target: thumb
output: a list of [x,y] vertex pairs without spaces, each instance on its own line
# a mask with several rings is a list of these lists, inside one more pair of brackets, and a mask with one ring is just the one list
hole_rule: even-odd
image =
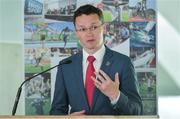
[[85,110],[82,110],[77,113],[85,113]]
[[70,115],[75,116],[75,115],[79,116],[80,115],[84,115],[85,111],[86,110],[82,110],[80,111],[71,113]]
[[115,77],[115,82],[119,84],[120,83],[119,80],[119,74],[120,73],[116,72]]

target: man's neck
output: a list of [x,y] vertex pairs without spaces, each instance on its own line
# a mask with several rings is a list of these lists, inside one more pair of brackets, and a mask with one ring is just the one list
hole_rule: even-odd
[[99,50],[101,49],[104,44],[100,45],[97,49],[88,49],[84,48],[84,49],[89,55],[93,55],[94,54]]

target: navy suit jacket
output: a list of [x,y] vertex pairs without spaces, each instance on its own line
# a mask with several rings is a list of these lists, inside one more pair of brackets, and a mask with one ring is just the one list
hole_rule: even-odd
[[105,53],[101,67],[102,70],[109,75],[112,80],[114,80],[115,74],[117,72],[119,73],[120,81],[120,91],[121,91],[119,100],[118,101],[115,105],[112,105],[108,97],[106,96],[96,88],[95,87],[94,93],[93,100],[91,108],[88,107],[88,105],[85,93],[85,89],[83,81],[82,57],[82,52],[76,54],[64,60],[71,60],[72,62],[73,63],[61,65],[58,69],[56,79],[54,96],[51,109],[50,112],[51,115],[65,115],[69,113],[85,110],[85,114],[90,115],[138,115],[142,113],[142,103],[141,99],[139,95],[136,77],[135,76],[134,68],[129,57],[126,56],[111,50],[107,47]]

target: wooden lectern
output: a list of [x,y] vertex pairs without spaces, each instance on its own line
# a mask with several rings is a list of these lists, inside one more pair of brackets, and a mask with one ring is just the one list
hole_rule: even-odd
[[159,116],[0,116],[0,119],[159,119]]

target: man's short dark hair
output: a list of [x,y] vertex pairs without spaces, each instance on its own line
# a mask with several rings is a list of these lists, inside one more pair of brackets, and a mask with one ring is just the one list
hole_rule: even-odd
[[74,13],[73,22],[75,27],[75,22],[77,17],[83,15],[83,14],[88,15],[93,14],[97,14],[99,18],[102,23],[104,22],[103,14],[101,10],[100,9],[93,6],[94,5],[86,4],[87,5],[80,6]]

